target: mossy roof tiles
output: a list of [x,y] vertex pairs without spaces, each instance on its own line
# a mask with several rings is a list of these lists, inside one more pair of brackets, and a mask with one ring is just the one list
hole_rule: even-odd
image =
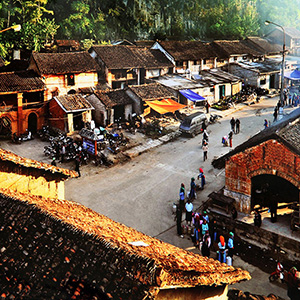
[[33,53],[32,58],[35,62],[37,66],[39,74],[61,74],[74,73],[95,72],[100,71],[100,67],[87,51],[83,51],[79,52],[54,53]]
[[61,174],[68,177],[76,177],[78,176],[77,172],[70,170],[58,167],[53,166],[49,164],[41,162],[27,158],[22,157],[11,152],[0,148],[0,160],[10,162],[15,164],[21,166],[28,168],[38,169],[50,172],[51,173]]
[[18,72],[10,72],[0,73],[0,93],[15,93],[29,91],[42,91],[45,89],[45,85],[41,79],[32,71],[20,71]]
[[173,65],[161,51],[144,47],[133,46],[117,45],[98,45],[91,48],[96,52],[97,56],[101,59],[108,69],[120,69],[143,68],[150,69],[159,68],[172,67]]
[[[80,204],[66,200],[48,199],[37,196],[22,194],[9,190],[0,190],[4,197],[8,196],[15,200],[25,202],[38,208],[48,217],[51,216],[59,221],[70,225],[77,231],[81,231],[85,234],[89,234],[107,242],[108,251],[125,251],[134,260],[140,261],[143,260],[151,262],[149,272],[154,275],[153,268],[155,268],[156,285],[159,287],[182,287],[209,286],[213,285],[218,286],[226,284],[231,284],[251,278],[247,271],[220,263],[219,261],[209,258],[181,249],[157,239],[146,235],[134,229],[114,221]],[[145,246],[139,246],[132,244],[133,242],[143,243]],[[141,284],[145,284],[143,277],[142,280]],[[130,269],[126,271],[130,273]]]

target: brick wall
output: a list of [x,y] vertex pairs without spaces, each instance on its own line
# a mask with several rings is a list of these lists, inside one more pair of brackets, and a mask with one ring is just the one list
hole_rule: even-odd
[[90,234],[85,233],[43,212],[35,206],[1,195],[0,202],[0,283],[1,299],[60,299],[142,299],[148,294],[149,284],[156,286],[154,281],[156,269],[152,260],[128,254],[119,249],[114,249],[109,242]]
[[284,145],[275,140],[269,140],[265,142],[230,157],[226,163],[225,172],[225,190],[223,194],[234,197],[237,201],[239,210],[248,213],[250,212],[251,190],[251,178],[258,175],[269,174],[278,176],[290,182],[299,189],[300,187],[300,157],[294,153]]

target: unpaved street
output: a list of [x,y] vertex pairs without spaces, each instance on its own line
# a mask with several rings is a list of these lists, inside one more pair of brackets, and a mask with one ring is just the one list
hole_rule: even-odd
[[[182,239],[176,235],[174,216],[172,212],[172,203],[178,201],[178,195],[181,182],[185,183],[187,190],[189,189],[190,178],[197,176],[198,168],[202,167],[206,175],[206,186],[204,190],[198,193],[198,197],[194,202],[194,208],[199,207],[208,194],[223,187],[224,183],[224,171],[212,168],[211,163],[212,159],[230,151],[230,147],[222,147],[221,138],[229,133],[230,129],[229,119],[233,116],[241,120],[241,132],[233,137],[233,147],[243,142],[263,128],[264,119],[273,120],[272,114],[278,98],[265,99],[260,103],[249,106],[244,106],[243,110],[235,111],[230,115],[231,110],[226,112],[224,117],[218,123],[208,126],[209,142],[208,160],[203,163],[203,155],[200,146],[202,135],[198,135],[194,138],[180,137],[176,140],[153,149],[134,158],[123,165],[118,165],[108,169],[97,167],[91,164],[81,168],[82,177],[66,180],[66,199],[78,202],[117,221],[132,227],[149,235],[157,237],[164,241],[186,249],[192,248],[192,242],[186,238]],[[254,293],[266,295],[273,293],[286,299],[286,290],[284,286],[268,283],[268,274],[264,273],[258,269],[245,263],[237,257],[234,263],[235,267],[241,267],[249,270],[254,278],[248,282],[242,283],[233,287]],[[5,149],[10,150],[22,156],[50,163],[50,159],[43,155],[43,147],[48,144],[38,140],[34,140],[17,145],[2,140],[0,146]],[[74,163],[60,165],[59,166],[74,169]],[[292,109],[284,109],[287,114]],[[256,289],[259,284],[260,290]]]
[[[137,229],[152,236],[156,236],[175,224],[171,215],[172,204],[178,200],[179,187],[182,181],[189,190],[190,178],[197,176],[199,166],[205,170],[207,184],[204,191],[199,192],[197,200],[193,204],[197,208],[211,191],[220,189],[224,184],[224,172],[212,168],[211,161],[214,156],[219,156],[229,151],[230,147],[223,147],[220,139],[230,131],[229,121],[232,115],[228,115],[218,122],[208,127],[209,137],[209,145],[208,160],[204,162],[200,142],[203,135],[199,135],[194,138],[180,137],[175,141],[165,144],[139,156],[124,165],[119,165],[107,170],[99,169],[99,173],[89,176],[85,176],[85,168],[81,178],[69,180],[66,184],[66,194],[67,198],[81,203],[115,220]],[[271,115],[277,99],[268,99],[259,104],[255,104],[233,114],[241,120],[241,133],[233,136],[233,147],[246,140],[263,128],[263,122],[265,118],[272,120]]]

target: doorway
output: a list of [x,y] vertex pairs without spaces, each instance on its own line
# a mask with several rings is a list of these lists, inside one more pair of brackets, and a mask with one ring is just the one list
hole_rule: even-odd
[[219,85],[219,99],[222,99],[225,95],[225,85],[221,85],[220,87]]
[[32,134],[36,134],[37,132],[37,117],[35,113],[30,113],[28,117],[28,129]]
[[280,203],[286,203],[299,202],[299,192],[298,188],[288,181],[278,176],[274,175],[265,174],[256,176],[251,179],[251,210],[257,205],[261,207],[270,207],[275,203],[273,202]]

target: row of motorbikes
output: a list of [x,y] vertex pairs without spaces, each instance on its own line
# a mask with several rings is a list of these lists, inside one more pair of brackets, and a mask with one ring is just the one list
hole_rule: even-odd
[[34,138],[31,132],[29,131],[27,131],[27,132],[18,136],[16,133],[13,133],[12,138],[11,136],[11,140],[13,143],[20,144],[23,142],[34,139]]
[[[48,141],[50,144],[44,147],[44,154],[49,157],[54,158],[61,161],[68,162],[73,161],[77,158],[81,159],[80,160],[80,165],[84,164],[88,164],[90,160],[90,156],[87,150],[83,148],[83,147],[81,142],[76,142],[70,137],[69,137],[63,132],[55,130],[48,126],[44,126],[38,133],[39,137],[44,141]],[[107,149],[113,153],[117,153],[120,145],[125,145],[127,141],[122,134],[114,134],[106,132],[103,136],[103,144],[100,149],[96,152],[99,154],[95,157],[93,157],[93,163],[97,166],[109,166],[113,165],[113,161],[108,158],[109,157],[102,152]]]

